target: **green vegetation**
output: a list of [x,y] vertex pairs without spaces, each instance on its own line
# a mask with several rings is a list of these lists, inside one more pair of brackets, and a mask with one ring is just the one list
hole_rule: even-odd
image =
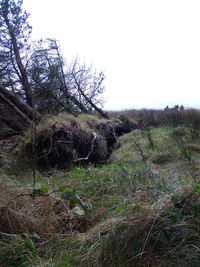
[[31,27],[28,21],[29,14],[23,9],[23,0],[3,0],[0,4],[0,47],[1,51],[0,74],[0,247],[0,267],[28,266],[74,267],[79,266],[96,267],[107,266],[126,267],[131,266],[168,267],[193,267],[200,266],[200,170],[199,166],[200,140],[200,111],[192,109],[185,110],[183,106],[167,107],[163,110],[134,110],[115,112],[105,112],[101,107],[103,103],[101,96],[104,91],[104,73],[87,66],[76,59],[70,64],[63,58],[58,41],[49,38],[33,42],[31,38]]
[[[96,166],[91,164],[86,165],[76,164],[69,170],[49,169],[44,172],[36,171],[36,182],[33,187],[31,170],[28,165],[24,165],[24,170],[16,171],[16,165],[10,164],[11,158],[7,167],[4,163],[0,170],[0,266],[7,266],[140,266],[200,266],[200,234],[199,230],[200,210],[200,196],[199,163],[200,143],[198,137],[198,131],[188,124],[175,127],[148,128],[133,131],[120,137],[118,145],[112,153],[108,162]],[[86,130],[88,122],[95,126],[99,121],[94,116],[82,115],[76,119],[76,124],[83,124]],[[50,118],[50,126],[57,121],[70,124],[74,117],[66,118],[60,115],[63,119]],[[13,157],[17,157],[17,153],[11,152],[7,153],[5,148],[4,158],[13,153]]]
[[0,48],[1,52],[0,71],[0,245],[0,267],[36,267],[74,267],[78,266],[97,267],[105,266],[127,267],[131,266],[156,267],[193,267],[200,266],[200,172],[199,164],[200,142],[200,111],[193,109],[186,109],[182,106],[167,107],[163,110],[132,110],[116,112],[105,112],[101,107],[103,103],[101,96],[104,91],[104,73],[87,66],[76,59],[70,64],[63,58],[59,44],[55,39],[48,39],[32,42],[31,29],[28,20],[29,15],[23,8],[23,0],[1,0],[0,5]]

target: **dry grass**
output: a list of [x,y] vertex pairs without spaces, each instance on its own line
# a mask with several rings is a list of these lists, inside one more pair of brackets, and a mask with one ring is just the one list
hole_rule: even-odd
[[57,234],[71,234],[77,231],[81,232],[87,230],[88,220],[85,216],[78,216],[73,212],[73,208],[68,201],[66,201],[57,196],[53,193],[39,196],[32,196],[30,190],[25,192],[21,190],[17,189],[11,189],[13,190],[5,189],[6,190],[1,189],[0,210],[0,216],[1,222],[0,227],[0,231],[4,233],[13,234],[20,234],[25,233],[29,234],[38,233],[42,239]]
[[[200,199],[199,193],[198,195],[190,188],[186,188],[174,198],[169,199],[165,202],[159,203],[156,210],[138,209],[133,213],[124,216],[111,218],[99,224],[88,232],[83,242],[83,248],[87,248],[82,263],[83,266],[175,266],[180,261],[183,266],[199,266],[200,260],[198,250],[200,240],[199,235],[199,226],[200,214],[197,207]],[[195,263],[198,265],[191,265]],[[192,253],[193,257],[189,254]],[[196,252],[194,252],[196,246]]]
[[[86,266],[90,267],[113,266],[175,267],[200,266],[200,204],[200,194],[194,190],[196,184],[199,189],[199,147],[198,142],[185,144],[195,153],[191,162],[185,160],[178,149],[169,139],[170,128],[151,128],[152,140],[138,130],[120,138],[121,147],[113,153],[110,159],[110,164],[83,167],[77,166],[70,171],[49,171],[43,176],[37,177],[37,181],[48,184],[49,191],[45,194],[33,195],[33,187],[23,185],[28,182],[20,180],[19,184],[12,182],[12,178],[0,177],[0,244],[6,243],[0,249],[0,256],[5,255],[4,259],[13,253],[13,262],[6,265],[6,260],[3,266],[18,266],[13,264],[15,258],[21,260],[24,256],[29,258],[31,263],[24,266]],[[61,115],[62,119],[56,123],[58,117],[51,118],[46,125],[37,126],[40,139],[42,135],[53,136],[54,131],[58,131],[64,127],[66,131],[72,132],[78,141],[78,146],[85,142],[89,133],[99,124],[99,120],[89,116],[78,118]],[[77,216],[74,212],[74,204],[61,197],[61,193],[55,190],[64,183],[70,188],[74,189],[79,196],[91,205],[91,209],[83,205],[85,215]],[[43,259],[48,258],[48,263],[37,258],[35,252],[30,252],[24,244],[23,237],[25,233],[33,242],[36,250]],[[139,146],[147,157],[146,161],[142,161]],[[154,141],[155,147],[150,146],[149,141]],[[186,129],[191,130],[189,124]],[[79,155],[75,151],[76,158]],[[20,246],[20,253],[17,252]],[[106,123],[105,127],[110,126]],[[102,121],[100,125],[104,125]]]

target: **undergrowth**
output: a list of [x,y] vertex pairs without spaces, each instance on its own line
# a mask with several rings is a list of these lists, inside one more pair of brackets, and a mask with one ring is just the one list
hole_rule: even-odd
[[[78,165],[67,171],[53,170],[36,173],[36,188],[32,187],[31,173],[26,167],[23,172],[16,173],[14,169],[3,166],[0,171],[0,243],[0,266],[121,266],[200,266],[200,247],[199,230],[200,210],[199,147],[198,138],[194,138],[194,132],[189,127],[163,128],[150,128],[144,132],[138,129],[119,138],[120,146],[115,149],[107,163],[95,166],[91,164],[86,166]],[[83,117],[78,119],[87,122],[90,118],[90,123],[97,123],[93,117]]]

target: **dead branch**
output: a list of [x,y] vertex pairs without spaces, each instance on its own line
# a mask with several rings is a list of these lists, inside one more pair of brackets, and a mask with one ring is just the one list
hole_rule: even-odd
[[75,163],[82,161],[87,161],[89,158],[94,149],[94,143],[97,137],[96,133],[95,132],[91,133],[93,134],[93,138],[91,142],[91,148],[88,154],[84,159],[84,157],[80,158],[74,160],[74,164]]
[[87,96],[81,88],[80,84],[76,78],[76,76],[73,72],[72,75],[77,86],[78,90],[85,99],[91,106],[92,107],[104,118],[109,119],[109,118],[108,114],[101,109],[102,108],[97,107],[97,105],[95,105],[91,99]]

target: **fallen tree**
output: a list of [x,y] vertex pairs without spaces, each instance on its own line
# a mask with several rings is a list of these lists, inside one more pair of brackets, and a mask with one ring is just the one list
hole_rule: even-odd
[[34,116],[35,121],[36,120],[40,120],[42,117],[42,115],[36,111],[30,106],[23,101],[16,95],[9,90],[4,87],[4,86],[0,84],[0,98],[2,101],[3,102],[10,106],[17,114],[29,124],[31,124]]
[[[72,164],[83,163],[96,163],[105,162],[109,157],[118,141],[117,137],[123,134],[131,131],[136,128],[136,125],[117,120],[113,121],[105,119],[101,120],[93,116],[96,120],[96,122],[91,124],[90,119],[84,122],[73,116],[65,113],[65,118],[60,121],[59,115],[55,116],[53,122],[50,115],[49,123],[47,117],[43,118],[41,114],[25,103],[15,94],[0,84],[0,101],[5,104],[16,114],[12,116],[6,116],[0,112],[0,121],[11,127],[13,130],[14,135],[29,129],[27,142],[24,150],[22,154],[25,154],[29,160],[36,160],[39,169],[60,168],[69,168]],[[35,136],[33,139],[33,127],[39,122]],[[19,125],[16,121],[17,116],[21,118]],[[33,141],[34,143],[34,153],[33,150]],[[83,115],[88,117],[89,115]]]

